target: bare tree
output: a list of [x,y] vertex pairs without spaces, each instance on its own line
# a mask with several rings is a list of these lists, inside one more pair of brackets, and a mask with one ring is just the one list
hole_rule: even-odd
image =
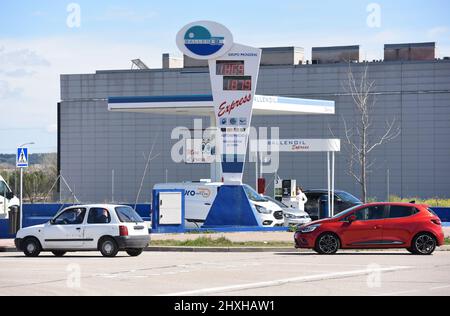
[[363,201],[367,203],[368,197],[368,177],[371,172],[375,162],[370,160],[370,154],[377,148],[395,139],[401,134],[401,130],[396,118],[387,119],[384,133],[380,136],[374,136],[374,127],[372,117],[373,111],[376,105],[375,88],[375,81],[369,80],[368,75],[369,65],[366,64],[360,77],[356,79],[354,74],[350,62],[344,88],[351,96],[356,109],[356,120],[354,125],[350,127],[344,117],[343,118],[345,133],[345,147],[349,154],[349,164],[348,172],[356,181],[361,187]]

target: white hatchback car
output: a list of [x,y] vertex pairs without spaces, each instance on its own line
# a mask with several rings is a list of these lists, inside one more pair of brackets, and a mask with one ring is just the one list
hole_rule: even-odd
[[131,256],[139,256],[148,245],[150,241],[149,229],[140,216],[130,206],[112,205],[80,205],[67,208],[58,213],[52,220],[45,224],[22,229],[18,232],[15,240],[16,248],[29,257],[37,257],[43,251],[48,251],[59,257],[64,256],[67,252],[88,251],[100,251],[104,257],[115,257],[119,251],[125,251]]

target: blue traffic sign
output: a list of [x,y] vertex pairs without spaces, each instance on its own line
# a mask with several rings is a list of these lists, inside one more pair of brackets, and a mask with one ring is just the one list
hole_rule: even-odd
[[18,148],[17,150],[16,163],[16,167],[21,168],[25,168],[29,166],[28,153],[28,148]]

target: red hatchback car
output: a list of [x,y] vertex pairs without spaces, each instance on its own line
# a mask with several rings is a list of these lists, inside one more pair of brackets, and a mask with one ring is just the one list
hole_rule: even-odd
[[356,206],[336,215],[335,217],[318,221],[299,227],[295,235],[296,248],[314,249],[318,254],[334,254],[340,249],[374,249],[405,248],[413,254],[422,255],[431,255],[437,247],[444,244],[444,235],[441,220],[428,206],[402,203],[376,203]]

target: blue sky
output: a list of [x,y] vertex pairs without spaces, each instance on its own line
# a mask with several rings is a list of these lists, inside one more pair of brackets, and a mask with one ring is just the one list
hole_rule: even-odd
[[[0,152],[14,152],[17,145],[30,141],[35,141],[34,152],[56,151],[56,104],[59,100],[59,73],[91,73],[98,69],[121,69],[130,67],[130,60],[139,57],[152,67],[160,67],[162,53],[179,54],[174,39],[178,30],[189,22],[202,19],[215,20],[229,27],[238,42],[261,47],[294,45],[304,47],[308,58],[311,46],[325,46],[361,44],[362,58],[382,58],[383,43],[437,41],[439,57],[450,56],[450,2],[446,0],[429,0],[425,2],[417,0],[375,1],[354,0],[328,1],[269,1],[265,0],[229,1],[152,1],[86,0],[74,1],[81,8],[81,28],[71,28],[67,26],[67,7],[72,1],[54,0],[23,0],[19,1],[1,0],[0,5],[0,114],[9,113],[0,126]],[[367,6],[372,3],[378,4],[381,14],[380,27],[370,27],[367,22],[368,15]]]

